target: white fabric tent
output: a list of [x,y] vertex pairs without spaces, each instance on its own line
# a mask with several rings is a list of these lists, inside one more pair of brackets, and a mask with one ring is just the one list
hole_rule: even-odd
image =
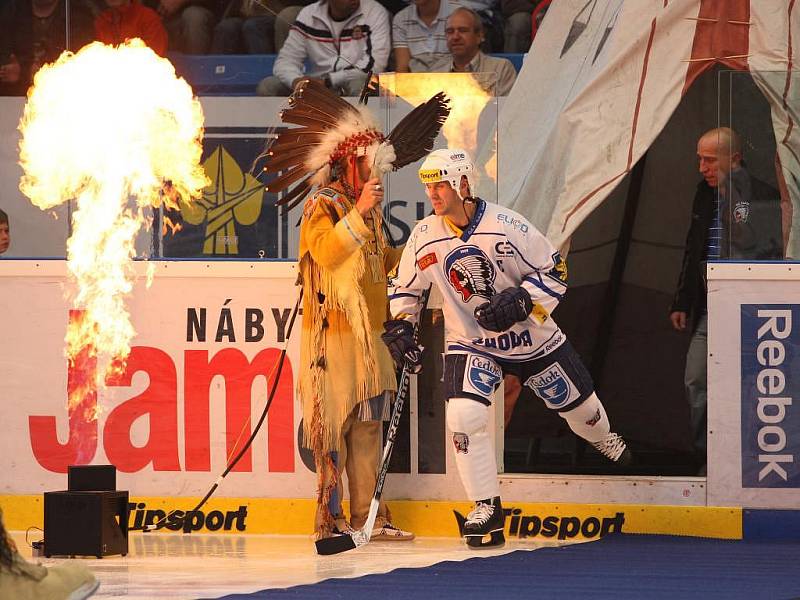
[[[601,204],[653,144],[698,76],[719,64],[732,69],[749,70],[770,105],[773,130],[780,167],[793,206],[800,202],[800,135],[797,122],[800,103],[800,76],[787,74],[800,60],[800,6],[793,0],[560,0],[553,2],[500,117],[499,166],[499,201],[530,218],[558,247],[565,244],[585,218]],[[789,241],[788,256],[800,257],[800,230],[797,226]],[[794,224],[800,222],[800,210],[794,210]],[[718,125],[709,121],[705,129]]]

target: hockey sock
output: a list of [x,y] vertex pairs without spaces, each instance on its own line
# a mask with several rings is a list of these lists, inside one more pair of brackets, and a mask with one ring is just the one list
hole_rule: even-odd
[[575,434],[591,443],[595,443],[604,439],[610,430],[610,424],[604,408],[597,395],[593,393],[587,399],[576,408],[572,410],[564,412],[560,412],[559,415],[566,420],[570,428]]
[[492,441],[487,429],[489,413],[489,407],[475,400],[467,398],[451,398],[448,403],[447,412],[447,422],[452,433],[457,467],[468,498],[475,501],[500,495],[496,463]]

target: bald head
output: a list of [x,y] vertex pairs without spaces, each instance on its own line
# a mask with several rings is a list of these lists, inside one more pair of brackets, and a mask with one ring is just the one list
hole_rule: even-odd
[[697,147],[697,153],[699,164],[699,170],[710,187],[716,188],[720,183],[724,181],[730,171],[737,168],[741,165],[741,140],[738,134],[730,128],[724,127],[709,130],[700,137]]

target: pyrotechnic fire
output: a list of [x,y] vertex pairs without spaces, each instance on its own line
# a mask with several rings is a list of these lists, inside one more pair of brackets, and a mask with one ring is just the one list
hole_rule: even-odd
[[[84,317],[70,321],[66,337],[66,356],[73,363],[82,351],[97,357],[101,384],[114,369],[123,368],[134,332],[124,301],[133,288],[134,273],[131,261],[135,254],[134,241],[138,232],[149,225],[148,209],[163,204],[176,209],[178,200],[188,202],[199,195],[208,182],[201,165],[202,110],[188,83],[176,77],[173,66],[136,39],[116,48],[93,42],[75,54],[65,53],[54,63],[37,71],[21,122],[20,163],[24,172],[19,188],[43,211],[73,199],[72,234],[67,243],[67,266],[75,288],[67,292],[74,306],[84,311]],[[81,398],[70,398],[71,403],[81,402]]]
[[479,149],[477,137],[479,116],[492,97],[471,74],[455,73],[450,74],[434,73],[414,73],[381,75],[381,84],[392,93],[404,99],[414,106],[426,100],[439,91],[444,91],[450,99],[451,112],[444,124],[442,131],[450,147],[466,149],[475,158]]

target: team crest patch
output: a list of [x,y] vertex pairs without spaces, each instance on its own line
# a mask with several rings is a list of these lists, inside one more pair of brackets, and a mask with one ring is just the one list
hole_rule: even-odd
[[549,272],[550,276],[565,284],[566,284],[568,277],[568,272],[566,263],[558,251],[551,256],[555,267]]
[[454,250],[446,257],[444,266],[445,274],[450,284],[460,295],[463,302],[468,302],[475,296],[489,300],[495,293],[493,285],[496,275],[496,270],[484,252],[476,246],[468,245]]
[[469,438],[467,434],[461,433],[453,433],[453,441],[456,453],[460,453],[467,454],[469,445]]
[[733,212],[733,216],[736,223],[745,223],[748,221],[750,209],[750,203],[745,201],[741,201],[736,203]]
[[417,262],[418,266],[420,270],[424,270],[432,265],[437,263],[438,261],[436,254],[432,252],[432,253],[427,254],[420,258]]
[[467,377],[470,384],[480,395],[488,397],[492,394],[502,378],[502,372],[495,362],[492,360],[477,356],[471,356]]
[[557,408],[565,405],[575,400],[579,397],[579,392],[576,386],[572,382],[558,362],[556,362],[546,369],[530,377],[526,380],[525,385],[532,389],[534,393],[550,407]]

